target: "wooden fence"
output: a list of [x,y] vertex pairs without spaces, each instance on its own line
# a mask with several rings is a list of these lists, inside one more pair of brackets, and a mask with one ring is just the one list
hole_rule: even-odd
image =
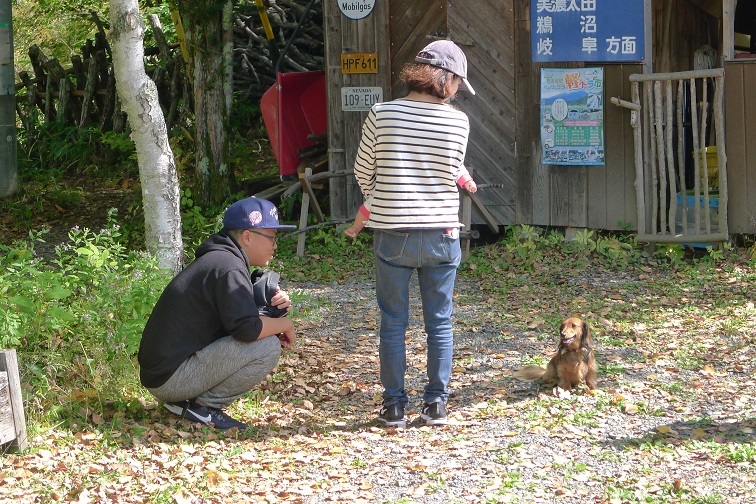
[[[27,131],[33,131],[38,122],[74,125],[81,128],[91,126],[107,131],[122,132],[126,127],[126,118],[121,109],[116,91],[111,49],[102,26],[93,40],[89,40],[81,50],[81,55],[71,56],[71,67],[65,69],[57,59],[47,57],[38,46],[34,45],[28,50],[33,69],[33,75],[25,71],[19,72],[20,82],[16,83],[16,109],[19,120]],[[180,51],[166,43],[160,24],[156,16],[149,17],[158,47],[145,49],[145,65],[147,73],[157,86],[161,105],[169,131],[189,111],[191,94],[187,82]]]

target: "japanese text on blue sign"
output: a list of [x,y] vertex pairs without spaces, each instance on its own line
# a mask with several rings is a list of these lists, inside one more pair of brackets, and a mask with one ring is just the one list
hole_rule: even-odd
[[644,57],[644,0],[531,0],[531,40],[533,62],[563,62],[570,61],[613,62],[642,61]]

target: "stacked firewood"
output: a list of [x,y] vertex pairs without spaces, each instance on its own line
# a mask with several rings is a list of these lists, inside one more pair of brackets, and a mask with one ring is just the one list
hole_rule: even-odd
[[234,85],[235,91],[257,103],[264,92],[276,82],[276,68],[282,73],[324,69],[324,42],[322,0],[265,0],[266,11],[274,37],[272,41],[267,39],[261,17],[253,0],[247,0],[236,7],[234,17]]

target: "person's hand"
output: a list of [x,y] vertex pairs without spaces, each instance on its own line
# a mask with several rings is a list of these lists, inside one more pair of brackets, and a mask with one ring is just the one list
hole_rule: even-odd
[[291,347],[294,343],[296,339],[296,333],[294,328],[289,330],[282,333],[278,334],[278,338],[280,343],[283,347]]
[[476,183],[472,180],[469,180],[469,181],[465,183],[464,187],[467,191],[471,193],[475,193],[477,191],[477,187]]
[[288,294],[284,291],[278,288],[277,292],[271,299],[271,304],[281,310],[285,310],[288,314],[291,308],[291,301]]
[[353,225],[348,228],[345,229],[344,232],[346,235],[352,238],[355,238],[362,228],[361,225],[360,227],[356,221]]

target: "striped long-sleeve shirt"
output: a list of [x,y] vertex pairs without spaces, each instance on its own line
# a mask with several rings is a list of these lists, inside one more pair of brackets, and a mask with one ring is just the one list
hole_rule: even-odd
[[466,114],[448,105],[400,99],[374,105],[365,121],[354,167],[355,177],[366,199],[371,199],[369,227],[385,229],[414,228],[448,228],[459,227],[459,194],[455,182],[461,177],[470,177],[463,163],[469,134],[469,121]]

